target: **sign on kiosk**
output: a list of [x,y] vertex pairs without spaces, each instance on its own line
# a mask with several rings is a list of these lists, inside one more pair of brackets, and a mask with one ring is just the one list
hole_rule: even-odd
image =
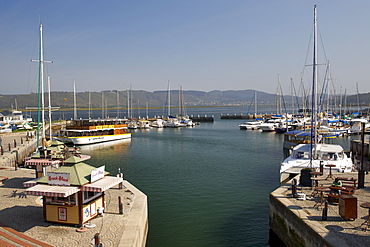
[[48,175],[48,184],[51,185],[69,186],[70,186],[70,173],[63,173],[53,172],[49,172]]
[[91,173],[91,183],[92,183],[104,177],[105,165],[104,165],[100,167],[92,170]]

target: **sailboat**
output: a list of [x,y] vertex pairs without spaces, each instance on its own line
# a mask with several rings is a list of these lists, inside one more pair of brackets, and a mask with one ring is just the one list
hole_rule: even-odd
[[317,84],[317,32],[316,5],[314,5],[314,37],[313,60],[312,100],[311,131],[310,135],[312,140],[307,144],[299,144],[293,149],[292,154],[281,163],[280,172],[281,176],[280,180],[283,181],[292,176],[300,173],[302,169],[306,168],[313,169],[317,169],[321,165],[324,167],[329,164],[333,165],[332,170],[339,172],[351,172],[353,168],[353,163],[351,159],[344,151],[340,145],[330,144],[323,144],[319,143],[319,137],[317,133],[317,96],[316,92]]

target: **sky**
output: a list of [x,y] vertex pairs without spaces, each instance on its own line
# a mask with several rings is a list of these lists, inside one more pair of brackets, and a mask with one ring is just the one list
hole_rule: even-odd
[[318,52],[319,62],[319,83],[323,82],[327,61],[330,61],[331,88],[335,93],[357,94],[370,92],[370,14],[370,0],[316,0],[170,0],[99,0],[0,0],[0,94],[25,94],[37,92],[38,63],[30,60],[37,60],[39,51],[39,22],[43,24],[44,60],[54,62],[46,65],[46,73],[51,79],[51,91],[73,91],[74,80],[78,92],[110,90],[127,90],[132,84],[132,89],[150,91],[166,90],[169,79],[172,89],[178,89],[180,84],[184,90],[210,91],[215,90],[241,90],[250,89],[276,94],[279,79],[284,94],[289,94],[293,83],[296,90],[303,84],[307,89],[312,83],[312,54],[313,8],[316,3],[319,38]]

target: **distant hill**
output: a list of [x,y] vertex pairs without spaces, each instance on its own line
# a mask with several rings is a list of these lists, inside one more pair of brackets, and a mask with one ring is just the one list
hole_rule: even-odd
[[[191,90],[183,91],[182,98],[185,106],[211,106],[250,105],[253,100],[255,90],[228,90],[224,91],[216,90],[208,92]],[[117,91],[105,91],[101,92],[82,92],[76,93],[77,108],[89,108],[89,93],[91,100],[91,108],[102,108],[103,105],[108,108],[113,108],[117,107],[117,98],[119,107],[123,108],[127,108],[127,91],[119,91],[117,96]],[[167,105],[167,91],[158,91],[150,92],[142,90],[133,90],[131,100],[133,108],[158,107],[163,107]],[[0,112],[17,108],[24,109],[27,107],[37,107],[37,102],[38,96],[35,92],[30,94],[4,95],[0,95]],[[56,107],[65,108],[73,108],[74,104],[74,99],[73,92],[51,92],[51,105]],[[346,102],[348,106],[353,105],[357,105],[358,97],[361,105],[368,106],[370,102],[370,93],[363,94],[347,96]],[[258,91],[257,94],[257,101],[259,105],[276,105],[276,95]],[[179,106],[179,90],[171,90],[171,106]],[[290,95],[284,96],[284,103],[290,105],[292,98]],[[45,94],[45,106],[48,106],[48,96]]]

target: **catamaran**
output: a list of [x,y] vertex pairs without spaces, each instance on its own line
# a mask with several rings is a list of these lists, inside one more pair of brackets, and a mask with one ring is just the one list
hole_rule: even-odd
[[292,154],[283,161],[280,168],[281,180],[282,181],[286,180],[292,174],[298,174],[305,168],[315,169],[320,167],[320,163],[325,169],[325,165],[330,164],[335,165],[330,169],[340,172],[351,172],[353,168],[353,163],[351,157],[346,154],[340,145],[328,144],[319,144],[316,124],[317,122],[317,97],[315,92],[317,85],[317,69],[316,71],[317,63],[317,45],[316,47],[317,39],[316,4],[314,7],[314,37],[313,72],[312,99],[311,129],[310,137],[311,139],[309,144],[300,144],[293,149]]

